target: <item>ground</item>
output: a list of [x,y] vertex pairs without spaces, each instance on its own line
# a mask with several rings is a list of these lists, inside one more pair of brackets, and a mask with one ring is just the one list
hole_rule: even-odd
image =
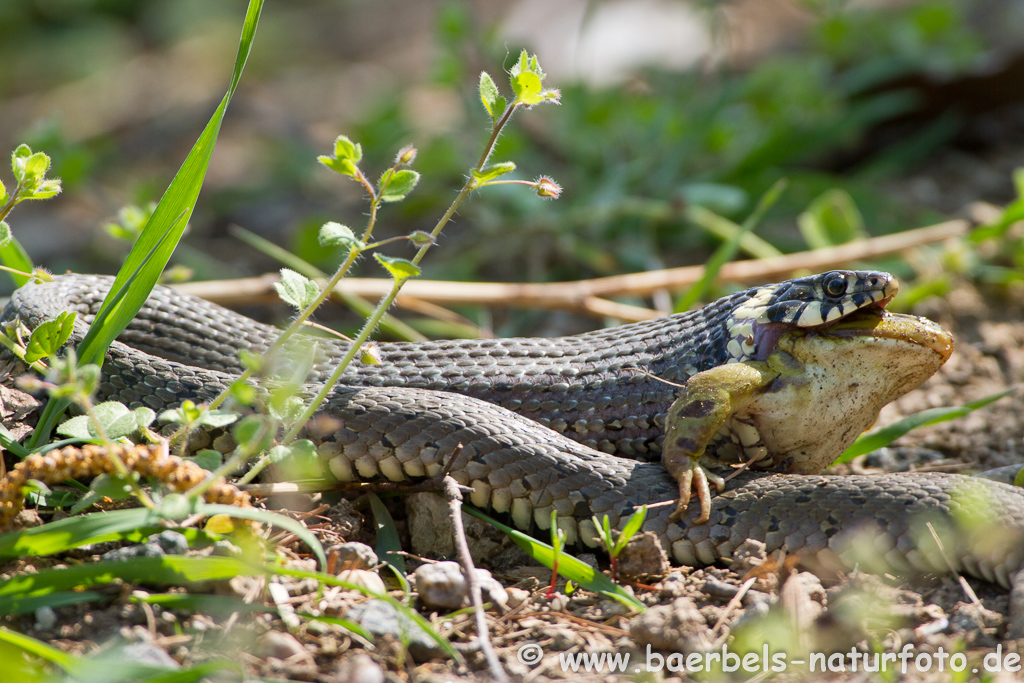
[[[507,605],[488,612],[491,639],[512,676],[539,681],[581,676],[561,670],[560,652],[631,652],[633,662],[656,664],[671,652],[720,651],[724,643],[737,652],[760,651],[763,643],[786,648],[790,662],[801,652],[899,651],[910,643],[915,656],[931,652],[931,671],[909,674],[909,680],[950,680],[950,671],[938,672],[939,652],[967,654],[968,670],[985,666],[984,656],[1000,645],[1003,656],[1024,649],[1024,642],[1007,636],[1024,634],[1024,613],[1012,611],[1006,590],[968,578],[964,587],[953,577],[875,577],[857,573],[821,580],[806,572],[790,572],[790,562],[765,559],[754,545],[734,567],[677,568],[629,588],[651,609],[640,617],[614,601],[580,590],[566,598],[562,581],[553,599],[545,596],[550,573],[489,537],[473,543],[490,559],[494,575],[508,591]],[[486,663],[476,648],[472,613],[417,606],[466,658],[461,666],[414,633],[407,652],[396,637],[384,635],[371,647],[338,625],[296,619],[285,611],[276,615],[165,608],[131,600],[152,587],[114,584],[101,588],[101,600],[5,619],[5,624],[73,653],[90,656],[130,642],[136,645],[120,656],[170,665],[192,665],[225,656],[241,663],[248,675],[313,681],[488,678]],[[1015,291],[987,292],[962,284],[943,299],[927,300],[916,310],[955,331],[956,351],[946,366],[925,385],[883,410],[880,425],[921,409],[966,403],[1017,385],[1024,379],[1024,294]],[[917,430],[890,447],[842,467],[853,472],[916,469],[970,472],[1022,462],[1024,428],[1014,399],[1008,398],[957,420]],[[192,593],[234,596],[328,616],[345,616],[379,633],[388,631],[394,612],[351,591],[321,589],[314,580],[281,579],[281,586],[269,590],[263,579],[241,578],[187,589]],[[344,541],[373,542],[372,527],[346,501],[328,507],[320,497],[295,496],[268,503],[296,508],[329,549]],[[0,567],[4,577],[57,565],[96,561],[117,545],[103,544],[53,558],[25,558]],[[406,522],[401,504],[392,505],[405,546],[437,548],[435,540],[424,540],[417,514]],[[283,539],[280,550],[296,567],[314,569],[301,543]],[[845,659],[846,673],[829,674],[834,680],[862,680]],[[791,663],[781,680],[810,676]],[[540,661],[521,647],[532,644],[543,648]],[[594,673],[593,680],[617,680],[620,676]],[[607,569],[604,558],[583,557]],[[665,662],[678,670],[679,659]],[[33,512],[22,521],[39,520]]]

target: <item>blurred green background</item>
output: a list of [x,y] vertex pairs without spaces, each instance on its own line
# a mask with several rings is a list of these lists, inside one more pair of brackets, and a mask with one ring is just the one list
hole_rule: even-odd
[[[384,237],[432,227],[479,154],[488,126],[475,89],[481,69],[498,77],[524,46],[538,53],[550,87],[562,89],[562,105],[520,113],[500,142],[494,160],[514,160],[521,178],[552,175],[565,189],[562,199],[546,202],[517,187],[486,189],[465,205],[425,263],[425,278],[458,280],[559,281],[703,262],[720,241],[706,230],[707,211],[741,223],[764,191],[784,176],[791,184],[756,232],[782,253],[903,230],[961,215],[974,200],[1005,204],[1015,197],[1012,172],[1024,159],[1024,2],[1006,0],[887,2],[841,2],[837,0],[547,1],[293,0],[267,3],[249,65],[228,114],[190,230],[173,262],[193,269],[196,279],[234,277],[275,270],[278,264],[230,236],[229,225],[240,225],[327,269],[339,257],[316,246],[316,229],[327,219],[362,226],[367,206],[356,187],[315,162],[341,132],[364,145],[366,171],[379,174],[402,144],[415,144],[423,180],[410,199],[383,212],[377,234]],[[246,5],[240,0],[4,0],[0,6],[0,149],[12,150],[21,141],[50,154],[66,191],[55,200],[19,206],[8,222],[37,263],[58,271],[115,272],[128,247],[103,228],[127,204],[142,206],[158,199],[224,92]],[[537,313],[463,311],[500,332],[544,331]],[[922,276],[922,265],[894,259],[884,265],[910,281]],[[1018,262],[1013,251],[994,257],[1012,271]],[[412,247],[394,244],[387,252],[409,257]],[[379,275],[368,260],[358,274]]]

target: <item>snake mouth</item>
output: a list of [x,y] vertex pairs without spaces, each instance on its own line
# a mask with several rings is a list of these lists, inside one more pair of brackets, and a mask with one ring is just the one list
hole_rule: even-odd
[[[770,323],[764,324],[754,323],[756,349],[755,360],[763,361],[777,348],[779,340],[788,333],[805,334],[809,333],[830,334],[835,330],[847,336],[871,336],[871,330],[878,326],[880,321],[888,316],[897,315],[887,311],[886,307],[896,295],[898,287],[893,279],[891,289],[887,292],[887,296],[839,319],[813,326],[801,326],[790,323]],[[885,324],[876,336],[911,341],[912,326],[907,325],[903,337],[899,331],[889,329]],[[936,327],[931,321],[919,319]],[[949,341],[950,349],[953,342]],[[943,328],[937,328],[944,333]]]
[[865,308],[829,325],[819,327],[815,331],[820,334],[844,338],[862,338],[889,339],[918,345],[930,349],[942,357],[943,362],[949,358],[953,349],[953,342],[951,334],[943,328],[930,320],[916,316],[893,313],[880,306]]

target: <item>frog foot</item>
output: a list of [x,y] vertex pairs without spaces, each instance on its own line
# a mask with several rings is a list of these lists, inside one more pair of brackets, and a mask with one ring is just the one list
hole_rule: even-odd
[[670,521],[678,521],[686,511],[689,505],[692,493],[696,492],[700,508],[700,515],[692,521],[696,524],[702,524],[709,520],[712,505],[710,485],[714,484],[717,492],[721,493],[725,487],[725,480],[720,476],[710,471],[698,462],[691,459],[690,466],[677,473],[677,478],[679,485],[679,497],[676,509],[670,516]]

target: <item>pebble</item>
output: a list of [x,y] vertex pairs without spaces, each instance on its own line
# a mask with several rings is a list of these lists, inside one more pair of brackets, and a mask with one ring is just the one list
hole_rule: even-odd
[[183,555],[187,553],[189,549],[189,544],[187,539],[182,533],[171,530],[165,530],[159,533],[151,535],[147,539],[147,543],[157,543],[165,554],[174,555]]
[[54,628],[57,623],[57,616],[55,611],[49,606],[43,606],[35,610],[35,629],[43,631],[48,631]]
[[142,664],[152,667],[175,670],[181,668],[179,663],[175,660],[163,649],[149,642],[134,642],[126,645],[121,649],[119,660]]
[[713,641],[712,634],[703,616],[689,597],[678,597],[671,604],[655,606],[630,621],[629,628],[630,634],[636,643],[642,647],[649,645],[654,649],[678,652],[707,651]]
[[[422,602],[429,607],[445,609],[458,609],[469,604],[468,590],[461,566],[457,563],[448,561],[422,565],[415,572],[416,589]],[[475,574],[484,602],[492,602],[502,607],[508,605],[508,593],[492,576],[488,570],[476,569]]]
[[387,591],[386,587],[382,579],[377,573],[363,569],[349,569],[340,571],[337,575],[337,578],[376,594],[382,594]]
[[256,655],[264,657],[273,657],[283,660],[301,661],[305,663],[313,663],[313,657],[296,638],[287,632],[275,631],[269,631],[259,636],[256,642]]
[[338,683],[385,683],[385,675],[380,666],[367,654],[358,653],[339,662],[335,671],[335,675],[332,680]]
[[347,542],[331,546],[327,550],[328,557],[336,553],[336,566],[339,570],[350,569],[370,569],[379,565],[379,560],[373,549],[364,543],[354,542]]
[[383,600],[374,599],[352,605],[344,617],[360,625],[376,637],[388,636],[407,644],[410,655],[418,662],[444,657],[445,653],[431,636],[417,623],[401,612],[392,604]]
[[151,558],[158,557],[164,557],[166,554],[162,547],[158,543],[151,542],[117,548],[106,553],[101,556],[101,561],[110,562],[117,562],[128,561],[139,558],[147,557]]

